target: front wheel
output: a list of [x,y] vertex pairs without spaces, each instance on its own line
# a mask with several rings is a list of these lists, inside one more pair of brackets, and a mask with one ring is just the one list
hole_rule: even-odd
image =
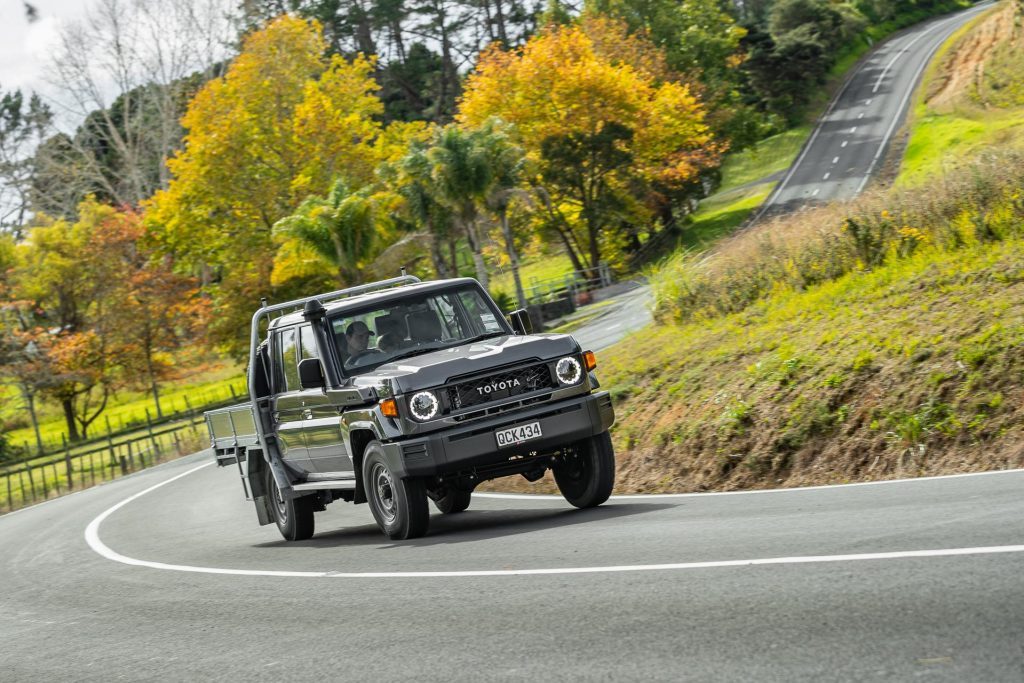
[[614,450],[608,433],[604,432],[579,442],[574,452],[565,455],[563,461],[553,468],[554,478],[562,495],[569,503],[578,508],[597,507],[608,499],[614,486],[615,470]]
[[268,465],[266,472],[267,480],[266,484],[272,516],[282,536],[288,541],[296,541],[309,539],[313,536],[315,527],[314,518],[313,499],[309,496],[286,500],[280,491]]
[[367,501],[376,522],[382,531],[393,540],[405,540],[419,537],[426,533],[429,521],[429,515],[425,485],[421,479],[398,479],[385,460],[383,448],[379,442],[371,442],[367,446],[364,456],[363,475]]

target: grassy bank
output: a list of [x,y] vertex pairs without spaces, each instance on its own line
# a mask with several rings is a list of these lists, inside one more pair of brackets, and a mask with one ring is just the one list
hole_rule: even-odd
[[914,187],[930,182],[933,178],[954,173],[973,158],[991,149],[1024,149],[1024,42],[1024,32],[1020,20],[1020,10],[1012,3],[1004,2],[980,16],[948,39],[926,74],[909,127],[909,141],[896,183],[896,187]]
[[1016,238],[994,243],[980,243],[952,253],[927,250],[870,271],[858,271],[806,290],[786,289],[740,312],[680,325],[659,326],[601,355],[602,377],[615,396],[618,415],[615,438],[620,457],[621,491],[675,491],[824,483],[988,469],[1024,465],[1024,296],[1024,241]]

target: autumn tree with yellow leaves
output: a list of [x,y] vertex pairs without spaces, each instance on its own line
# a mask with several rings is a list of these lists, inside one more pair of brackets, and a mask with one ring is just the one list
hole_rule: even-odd
[[659,216],[667,223],[674,192],[697,180],[703,170],[717,166],[722,151],[705,122],[705,110],[694,89],[671,74],[660,51],[640,36],[630,36],[622,22],[593,16],[574,25],[551,26],[521,48],[510,52],[494,47],[484,54],[467,83],[459,114],[460,124],[476,128],[494,115],[511,124],[530,161],[535,189],[551,228],[559,234],[573,259],[595,269],[609,247]]
[[[274,224],[293,213],[308,196],[325,196],[339,176],[354,191],[374,183],[374,170],[381,161],[398,156],[405,147],[407,136],[422,129],[422,124],[396,124],[385,132],[378,118],[383,111],[373,76],[373,61],[358,56],[350,61],[339,56],[325,57],[327,47],[318,23],[284,15],[248,37],[239,56],[233,60],[223,77],[211,81],[194,97],[182,122],[187,131],[182,150],[167,164],[174,177],[167,190],[156,193],[146,206],[146,222],[162,250],[205,274],[206,284],[217,300],[216,339],[237,350],[248,317],[261,295],[289,295],[288,282],[270,290],[275,253],[282,258],[301,258],[310,251],[294,243],[277,244],[272,236]],[[302,268],[279,267],[277,272],[308,272]]]

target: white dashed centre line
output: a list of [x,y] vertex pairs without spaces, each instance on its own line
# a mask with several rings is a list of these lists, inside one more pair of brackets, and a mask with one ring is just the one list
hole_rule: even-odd
[[857,127],[855,126],[853,126],[850,131],[851,134],[855,134],[857,129]]
[[845,140],[841,143],[841,147],[843,148],[847,147],[849,141]]
[[858,119],[862,119],[864,117],[864,113],[862,112],[860,113],[859,113],[857,117]]
[[820,190],[820,188],[815,188],[811,194],[812,196],[816,196],[819,194]]
[[826,172],[823,177],[823,180],[828,180],[830,176],[830,172]]
[[838,162],[839,158],[839,156],[835,156],[832,161],[832,164],[836,164]]
[[869,106],[871,104],[872,100],[870,98],[865,101],[865,106]]

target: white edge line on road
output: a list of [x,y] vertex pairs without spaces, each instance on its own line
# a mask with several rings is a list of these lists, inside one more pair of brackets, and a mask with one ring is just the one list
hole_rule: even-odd
[[[872,486],[880,486],[905,483],[912,484],[951,479],[1024,473],[1024,469],[1015,469],[987,471],[925,477],[907,478],[873,481],[786,488],[762,489],[730,491],[655,494],[624,494],[612,496],[612,500],[627,499],[653,499],[707,497],[796,493],[800,492]],[[476,497],[519,499],[561,500],[563,496],[555,494],[514,494],[481,492],[472,494]]]
[[[918,80],[923,72],[931,62],[932,58],[947,38],[943,38],[932,49],[928,51],[921,65],[915,73],[911,81],[911,87],[907,89],[883,138],[864,177],[858,187],[857,194],[861,193],[869,180],[874,168],[886,147],[897,125],[903,117],[904,110],[909,100],[917,90]],[[931,29],[921,34],[921,37],[960,18],[965,17],[964,24],[980,12],[988,9],[992,6],[986,3],[965,11],[957,16],[938,23]]]
[[[100,524],[112,514],[136,499],[214,463],[205,463],[150,487],[129,497],[109,508],[90,522],[85,531],[85,540],[92,549],[104,558],[127,565],[191,573],[227,575],[305,578],[344,578],[357,579],[486,577],[579,574],[702,569],[770,565],[808,564],[819,563],[998,554],[1024,552],[1024,545],[995,546],[920,550],[817,556],[802,556],[657,564],[491,570],[384,572],[346,572],[330,571],[322,572],[224,568],[181,565],[142,560],[121,555],[103,543],[98,534]],[[660,498],[669,497],[723,495],[742,493],[766,493],[770,491],[750,491],[746,492],[724,492],[716,494],[678,494],[643,496],[618,496],[615,498]],[[1007,471],[928,478],[935,479],[1003,473]],[[771,492],[832,488],[830,485],[800,489],[776,489]],[[891,480],[884,482],[869,482],[841,486],[876,484],[918,480]],[[479,494],[491,497],[510,497],[497,494]]]
[[857,76],[867,65],[873,57],[868,56],[860,67],[850,73],[830,103],[825,112],[816,124],[810,138],[804,145],[797,159],[791,166],[781,182],[775,187],[752,220],[751,224],[756,223],[780,195],[814,143],[824,125],[843,95]]

